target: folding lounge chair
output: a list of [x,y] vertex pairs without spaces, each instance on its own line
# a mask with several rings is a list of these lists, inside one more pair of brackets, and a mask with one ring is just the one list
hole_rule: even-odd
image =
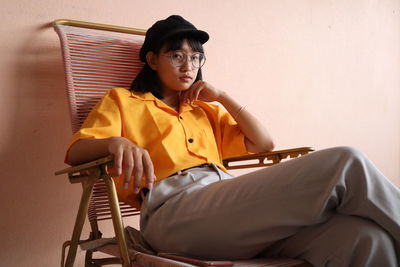
[[[129,88],[131,82],[143,65],[138,56],[139,50],[144,40],[145,30],[70,20],[56,20],[53,25],[60,38],[66,74],[68,98],[71,116],[72,132],[76,132],[92,108],[109,89],[116,87]],[[61,266],[73,266],[79,244],[83,244],[87,241],[101,240],[102,235],[99,230],[98,221],[112,219],[116,236],[117,244],[111,244],[95,249],[87,250],[86,255],[85,266],[99,266],[111,264],[120,264],[125,267],[130,266],[142,267],[153,266],[203,266],[205,262],[193,259],[192,263],[168,259],[129,247],[123,225],[121,217],[139,215],[139,210],[118,201],[115,187],[112,177],[116,175],[108,171],[113,163],[112,155],[100,159],[56,172],[56,175],[67,173],[71,183],[82,183],[83,191],[71,240],[64,242]],[[267,166],[279,163],[282,159],[298,157],[314,150],[309,147],[304,147],[223,160],[224,165],[229,169]],[[291,267],[296,266],[312,266],[302,260],[292,259],[258,259],[253,260],[232,262],[233,266],[268,266],[272,267],[283,266]],[[82,229],[87,215],[92,229],[88,240],[80,240]],[[102,251],[114,257],[95,259],[92,254],[96,251]],[[69,246],[66,262],[64,258],[64,251]]]

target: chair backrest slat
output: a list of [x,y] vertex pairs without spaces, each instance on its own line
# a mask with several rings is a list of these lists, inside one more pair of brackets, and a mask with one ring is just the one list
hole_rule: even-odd
[[53,26],[60,37],[63,54],[67,83],[67,92],[71,117],[72,131],[74,132],[78,130],[92,108],[106,92],[112,88],[119,87],[129,88],[132,81],[144,64],[139,60],[139,51],[145,36],[119,33],[114,33],[107,31],[80,28],[72,26],[60,25]]
[[[66,75],[68,100],[70,111],[72,131],[75,132],[79,129],[89,113],[108,90],[117,87],[129,88],[132,81],[144,64],[139,59],[139,52],[144,40],[144,36],[132,34],[82,28],[73,26],[59,25],[53,25],[60,38]],[[90,221],[96,221],[111,219],[111,213],[107,198],[107,191],[103,180],[98,180],[94,186],[91,200],[89,205],[88,216]],[[123,217],[140,214],[138,210],[120,201],[121,213]]]

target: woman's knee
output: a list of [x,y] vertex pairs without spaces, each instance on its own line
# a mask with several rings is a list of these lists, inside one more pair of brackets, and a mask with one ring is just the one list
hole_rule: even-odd
[[360,151],[355,148],[346,146],[336,147],[329,149],[329,155],[331,167],[333,167],[336,171],[334,172],[341,175],[339,176],[345,177],[349,176],[362,178],[369,167],[370,163],[364,154]]
[[353,147],[347,146],[341,146],[337,147],[334,147],[330,149],[332,152],[332,153],[336,154],[342,159],[364,159],[365,157],[365,156],[362,152],[357,149]]
[[308,155],[307,156],[314,160],[314,163],[318,163],[322,164],[318,167],[326,166],[338,167],[340,165],[347,165],[352,162],[357,161],[364,161],[365,155],[361,152],[355,148],[347,146],[341,146],[337,147],[334,147],[321,150],[315,152]]

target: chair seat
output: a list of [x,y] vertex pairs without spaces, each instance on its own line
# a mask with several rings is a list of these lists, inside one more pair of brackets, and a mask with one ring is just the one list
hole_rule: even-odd
[[[131,266],[134,267],[184,267],[203,266],[207,265],[195,265],[173,260],[144,253],[129,249],[129,253],[131,258],[133,262]],[[254,258],[256,259],[244,260],[232,261],[234,267],[312,267],[312,265],[302,260],[297,259],[281,258]],[[96,249],[99,251],[113,256],[118,257],[119,255],[118,245],[114,244],[109,244]]]

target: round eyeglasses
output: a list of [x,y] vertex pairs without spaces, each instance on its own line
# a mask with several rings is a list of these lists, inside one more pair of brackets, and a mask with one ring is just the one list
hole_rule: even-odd
[[162,54],[165,56],[169,57],[170,59],[171,64],[175,67],[180,67],[186,64],[186,63],[188,59],[191,63],[193,68],[201,68],[205,63],[206,59],[204,54],[202,53],[196,53],[189,55],[184,52],[180,51],[173,51],[173,52],[166,54]]

